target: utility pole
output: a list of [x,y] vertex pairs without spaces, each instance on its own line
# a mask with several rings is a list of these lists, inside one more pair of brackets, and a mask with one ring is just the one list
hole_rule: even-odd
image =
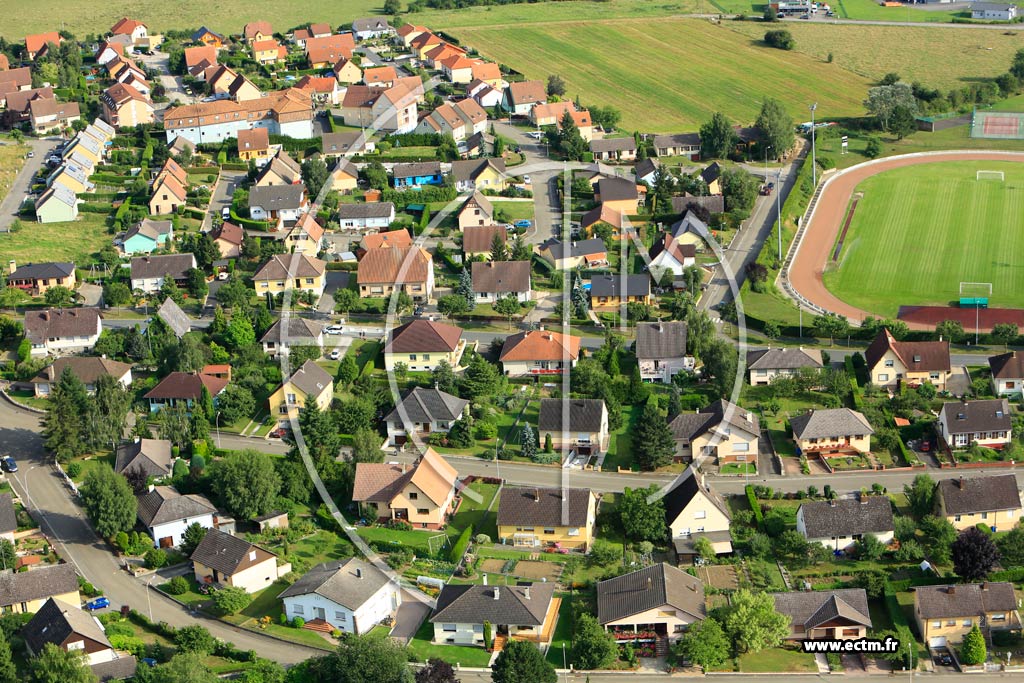
[[781,167],[777,173],[777,184],[775,190],[777,201],[777,220],[778,244],[780,268],[782,265],[782,235],[781,212],[781,198],[780,198],[782,186],[781,175]]
[[816,161],[815,138],[816,140],[815,131],[815,113],[817,106],[817,102],[809,106],[812,119],[811,123],[812,125],[811,131],[812,135],[812,188],[816,188]]

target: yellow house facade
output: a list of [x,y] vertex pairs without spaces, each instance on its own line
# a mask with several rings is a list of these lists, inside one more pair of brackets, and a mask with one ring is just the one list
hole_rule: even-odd
[[939,481],[936,492],[936,503],[939,514],[947,519],[958,531],[983,524],[995,531],[1008,531],[1018,524],[1022,514],[1022,506],[1015,475],[1010,474],[1001,476],[950,479]]
[[593,539],[598,505],[597,498],[590,489],[575,489],[520,487],[504,487],[500,497],[497,516],[498,536],[505,544],[520,548],[550,547],[583,550],[588,549]]
[[978,584],[920,586],[914,589],[914,617],[923,641],[929,647],[943,647],[961,643],[965,635],[975,626],[988,628],[994,631],[1021,629],[1021,624],[1013,584],[1004,582],[989,582]]
[[432,449],[428,448],[421,458],[413,465],[381,463],[357,463],[353,491],[353,501],[359,503],[368,514],[384,521],[391,520],[407,522],[417,529],[439,529],[444,527],[455,500],[455,484],[458,478],[457,471]]
[[18,572],[2,575],[0,594],[6,597],[0,604],[3,613],[35,613],[51,598],[66,604],[73,605],[81,604],[77,575],[73,563],[41,567],[27,572]]
[[318,297],[322,295],[325,288],[326,265],[324,261],[304,254],[285,254],[272,257],[253,277],[253,283],[256,293],[261,296],[275,295],[290,290],[295,290],[314,293]]
[[333,381],[330,375],[312,360],[307,360],[300,368],[269,396],[268,405],[271,416],[283,421],[298,417],[299,413],[307,407],[314,404],[322,411],[329,410],[333,396]]
[[210,529],[196,548],[191,557],[195,579],[201,584],[227,586],[240,588],[250,594],[261,590],[269,586],[291,570],[291,564],[278,565],[277,555],[244,540],[216,529]]
[[445,360],[453,369],[458,368],[466,348],[466,341],[462,339],[462,330],[452,325],[424,320],[415,320],[394,329],[385,345],[384,352],[385,367],[390,373],[398,363],[403,363],[410,371],[430,372]]

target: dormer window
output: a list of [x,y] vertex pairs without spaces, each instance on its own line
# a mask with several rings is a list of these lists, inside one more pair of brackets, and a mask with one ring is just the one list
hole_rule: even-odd
[[921,361],[921,356],[919,355],[914,355],[913,359],[915,363],[920,363]]

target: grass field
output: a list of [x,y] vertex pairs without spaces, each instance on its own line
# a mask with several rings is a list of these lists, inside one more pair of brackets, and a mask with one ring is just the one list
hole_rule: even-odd
[[[944,304],[959,297],[959,281],[993,282],[992,305],[1002,307],[1024,307],[1024,235],[1006,226],[1019,226],[1024,219],[1024,164],[979,162],[956,162],[918,165],[884,172],[864,181],[857,189],[863,193],[841,253],[839,268],[824,275],[828,289],[847,302],[886,317],[893,317],[901,304]],[[1005,171],[1006,182],[974,179],[978,169]]]
[[0,145],[0,197],[6,196],[15,178],[24,165],[29,147],[23,144],[13,144],[8,143]]
[[[626,130],[663,131],[695,130],[716,111],[724,111],[737,122],[753,123],[764,97],[776,97],[785,103],[796,117],[807,102],[818,101],[820,116],[852,116],[863,114],[862,101],[869,83],[865,78],[807,56],[768,48],[729,28],[701,20],[667,19],[656,22],[633,20],[605,22],[530,24],[513,27],[464,28],[452,31],[465,45],[477,48],[487,56],[521,70],[530,78],[544,78],[556,72],[566,80],[569,97],[579,95],[584,102],[614,106],[623,112],[621,127]],[[608,46],[629,46],[628,58]]]
[[41,224],[30,221],[23,221],[24,229],[14,234],[0,234],[0,251],[6,260],[16,260],[20,263],[31,263],[47,261],[72,261],[79,267],[87,267],[95,261],[94,257],[102,247],[111,242],[112,236],[107,232],[106,215],[82,212],[74,223]]

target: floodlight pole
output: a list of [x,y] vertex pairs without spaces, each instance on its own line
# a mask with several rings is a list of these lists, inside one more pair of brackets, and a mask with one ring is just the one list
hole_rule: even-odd
[[815,138],[815,113],[817,106],[817,102],[809,106],[812,119],[812,126],[811,130],[812,136],[812,188],[816,188],[816,161]]
[[781,213],[781,198],[780,198],[782,186],[781,175],[781,167],[777,172],[777,185],[775,189],[776,199],[777,197],[777,223],[779,259],[780,268],[782,265],[782,236]]

